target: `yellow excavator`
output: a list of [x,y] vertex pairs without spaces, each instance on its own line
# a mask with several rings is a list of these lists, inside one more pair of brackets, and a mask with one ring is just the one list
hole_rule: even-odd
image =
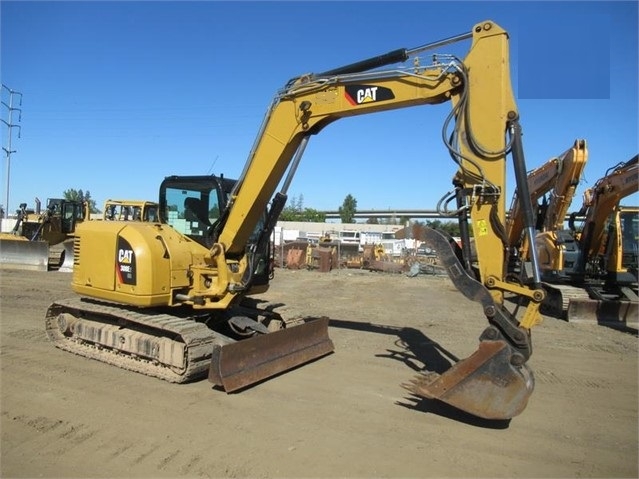
[[[27,208],[27,203],[22,203],[17,213],[17,219],[11,233],[0,233],[0,262],[5,268],[41,271],[56,269],[60,271],[71,271],[73,264],[73,242],[71,238],[78,224],[88,218],[88,206],[85,202],[54,198],[48,199],[46,209],[42,212],[40,199],[36,198],[35,203],[35,209]],[[60,248],[51,248],[59,244]]]
[[[639,175],[638,155],[630,160],[614,166],[588,190],[584,194],[584,202],[580,211],[570,214],[569,229],[560,228],[560,220],[546,232],[537,235],[535,242],[542,278],[547,295],[546,304],[551,314],[565,318],[569,321],[597,321],[603,323],[626,323],[637,318],[639,312],[637,290],[637,208],[622,208],[619,201],[639,190]],[[582,229],[577,231],[574,220],[578,217],[584,217]]]
[[[511,86],[508,33],[492,21],[484,21],[462,34],[411,49],[404,48],[324,72],[303,74],[288,81],[271,103],[238,181],[220,177],[167,177],[159,187],[160,222],[91,221],[77,226],[75,241],[76,258],[71,286],[79,297],[53,302],[46,313],[46,330],[51,341],[61,349],[174,382],[190,381],[208,374],[209,381],[228,392],[240,390],[272,376],[333,352],[326,318],[290,325],[274,312],[258,309],[250,294],[266,290],[272,277],[269,238],[287,198],[287,191],[310,138],[338,119],[396,109],[451,102],[452,109],[442,125],[442,140],[457,169],[452,190],[441,200],[447,204],[454,202],[462,233],[462,245],[469,245],[469,227],[473,228],[478,263],[471,262],[469,252],[439,231],[427,230],[426,243],[435,250],[455,286],[469,299],[478,303],[488,325],[480,336],[477,351],[442,374],[424,374],[403,385],[414,395],[444,402],[476,416],[491,419],[510,419],[523,411],[534,388],[534,377],[527,363],[532,353],[531,329],[540,322],[539,305],[545,297],[533,253],[534,282],[528,286],[506,280],[506,243],[505,230],[506,161],[512,157],[526,235],[534,237],[534,216],[528,188],[518,112]],[[431,52],[453,43],[472,40],[465,58]],[[504,294],[527,298],[527,305],[509,310]]]
[[[570,148],[558,156],[551,158],[541,166],[531,171],[527,177],[530,198],[533,205],[537,205],[536,212],[536,230],[543,236],[554,236],[558,230],[562,230],[565,219],[584,171],[588,158],[588,153],[586,141],[582,139],[577,139]],[[518,269],[529,260],[530,245],[527,236],[523,234],[524,223],[521,211],[522,207],[517,190],[513,196],[510,210],[507,216],[507,225],[508,243],[511,247],[511,254],[510,263],[517,266],[513,269]],[[542,204],[538,204],[540,198],[543,198]],[[544,197],[549,194],[549,201]]]

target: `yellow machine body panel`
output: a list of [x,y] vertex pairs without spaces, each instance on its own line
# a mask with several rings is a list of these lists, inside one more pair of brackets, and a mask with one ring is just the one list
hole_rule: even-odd
[[143,222],[105,221],[91,221],[78,226],[75,239],[76,261],[74,267],[72,288],[75,292],[92,297],[98,297],[115,302],[140,306],[172,305],[172,293],[189,287],[188,271],[195,265],[203,263],[207,250],[191,240],[179,234],[168,226]]

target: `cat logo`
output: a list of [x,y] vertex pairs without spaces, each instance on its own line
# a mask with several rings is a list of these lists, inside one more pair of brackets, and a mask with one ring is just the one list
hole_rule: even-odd
[[356,100],[359,104],[367,102],[372,102],[376,101],[376,95],[378,87],[367,88],[358,90]]
[[115,267],[117,278],[120,284],[135,285],[137,281],[136,274],[136,258],[135,253],[128,241],[118,235],[117,248],[117,259]]
[[389,88],[372,85],[347,85],[345,88],[345,95],[348,102],[352,105],[358,105],[394,99],[395,98],[393,92]]
[[118,252],[118,262],[122,264],[131,264],[133,255],[133,251],[132,250],[128,250],[120,249]]

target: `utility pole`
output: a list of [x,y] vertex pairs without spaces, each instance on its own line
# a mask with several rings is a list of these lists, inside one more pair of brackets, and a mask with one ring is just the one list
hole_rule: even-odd
[[5,218],[8,218],[10,209],[9,205],[10,179],[10,166],[11,154],[17,151],[11,149],[12,141],[12,132],[13,128],[18,128],[18,138],[20,138],[21,131],[21,127],[18,123],[13,123],[13,115],[14,111],[18,111],[18,122],[21,121],[22,108],[14,107],[14,98],[19,96],[19,106],[22,106],[22,93],[11,89],[2,83],[2,90],[6,90],[8,93],[8,105],[3,99],[2,105],[6,107],[8,111],[8,121],[2,120],[2,122],[8,127],[7,142],[7,147],[2,147],[6,154],[6,197],[4,207],[4,212]]

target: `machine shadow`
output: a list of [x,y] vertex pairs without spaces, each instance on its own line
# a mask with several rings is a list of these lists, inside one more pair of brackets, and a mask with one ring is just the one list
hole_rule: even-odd
[[[387,349],[385,353],[378,354],[374,357],[393,359],[402,362],[416,373],[431,372],[442,374],[452,367],[453,363],[459,361],[458,358],[417,329],[408,327],[399,327],[330,318],[329,327],[396,336],[395,344],[398,349]],[[507,429],[511,420],[492,420],[480,418],[440,401],[426,398],[409,393],[405,400],[396,402],[397,405],[422,412],[434,414],[459,422],[478,427],[490,429]]]
[[[451,368],[460,359],[417,329],[409,327],[398,327],[361,321],[357,321],[329,318],[329,328],[335,328],[379,334],[397,337],[394,342],[396,349],[386,349],[385,353],[376,354],[375,357],[391,359],[402,362],[418,375],[427,372],[434,372],[441,375]],[[492,420],[480,418],[441,401],[415,395],[407,391],[407,397],[395,403],[400,406],[422,412],[438,415],[459,422],[478,427],[489,429],[507,429],[511,420]],[[282,303],[270,303],[254,298],[245,298],[243,305],[258,308],[266,314],[280,317],[276,310],[286,305]],[[241,390],[253,388],[263,382],[304,366],[302,364],[255,383]],[[308,316],[299,319],[303,322],[310,321],[319,318]],[[310,363],[321,359],[317,358]]]
[[[450,368],[453,362],[459,361],[459,359],[436,342],[432,340],[415,328],[405,327],[398,327],[347,320],[334,319],[330,318],[329,327],[388,335],[397,337],[394,343],[398,349],[387,349],[386,353],[376,354],[376,357],[393,359],[402,362],[410,368],[417,372],[422,372],[426,370],[442,374]],[[424,366],[417,364],[421,362]]]

